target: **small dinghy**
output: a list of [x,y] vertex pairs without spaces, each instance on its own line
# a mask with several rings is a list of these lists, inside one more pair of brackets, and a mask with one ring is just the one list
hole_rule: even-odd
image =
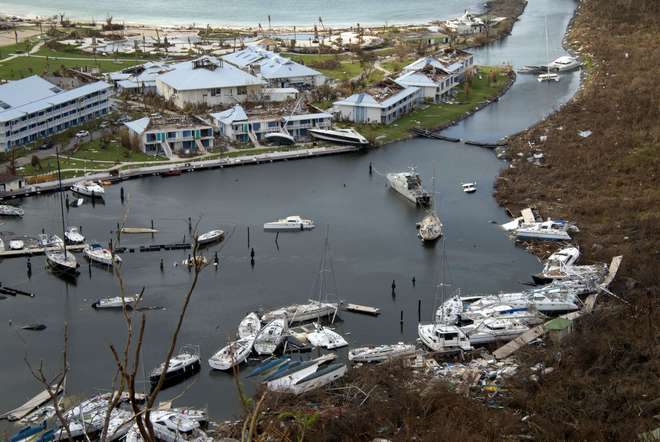
[[122,309],[125,305],[127,309],[132,309],[138,298],[137,296],[124,297],[123,300],[121,296],[116,297],[100,298],[92,304],[92,308],[97,309]]
[[66,242],[70,244],[82,244],[86,238],[80,233],[79,227],[72,226],[66,229],[64,234]]
[[122,261],[120,257],[116,255],[114,257],[111,251],[105,248],[101,245],[97,243],[93,243],[84,247],[83,253],[85,257],[94,262],[107,266],[111,266],[115,263],[119,263]]
[[22,250],[24,247],[24,241],[20,240],[10,240],[9,243],[9,249],[12,250]]
[[280,344],[287,330],[287,321],[282,318],[278,318],[267,324],[257,335],[254,342],[254,350],[260,355],[266,355],[274,353]]
[[228,370],[237,365],[245,361],[251,352],[254,341],[254,337],[246,337],[230,343],[218,351],[208,360],[209,365],[216,370]]
[[322,347],[328,349],[334,349],[343,347],[348,345],[347,341],[344,338],[329,327],[317,325],[315,331],[307,335],[308,340],[314,347]]
[[462,186],[463,191],[468,194],[476,192],[477,188],[477,183],[475,182],[469,182],[467,183],[463,183]]
[[206,257],[202,256],[195,256],[197,257],[192,257],[188,258],[183,261],[182,260],[182,265],[186,266],[187,267],[193,267],[198,266],[202,267],[208,264],[208,261]]
[[238,327],[238,335],[241,339],[250,337],[254,338],[258,335],[261,328],[261,322],[258,315],[254,312],[251,312],[241,321]]
[[401,342],[391,345],[384,345],[369,347],[362,347],[353,349],[349,351],[348,356],[349,361],[356,362],[376,362],[401,357],[414,355],[416,351],[415,345],[411,344],[405,344]]
[[0,205],[0,216],[5,216],[22,217],[24,214],[24,210],[18,207],[13,206],[9,205]]
[[[179,354],[170,359],[163,384],[163,388],[174,385],[192,376],[199,371],[201,367],[200,360],[199,351],[189,346],[183,348]],[[165,363],[162,363],[150,373],[150,378],[151,388],[154,389],[158,383],[162,373],[165,368]]]
[[197,243],[200,247],[206,245],[220,241],[224,238],[224,231],[218,229],[216,230],[212,230],[208,232],[202,234],[197,237]]

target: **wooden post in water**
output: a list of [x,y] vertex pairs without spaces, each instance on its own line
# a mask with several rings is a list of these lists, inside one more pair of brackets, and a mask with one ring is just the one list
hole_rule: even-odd
[[421,322],[421,299],[419,299],[418,302],[418,323]]
[[251,227],[247,226],[247,245],[249,249],[250,247],[250,228]]

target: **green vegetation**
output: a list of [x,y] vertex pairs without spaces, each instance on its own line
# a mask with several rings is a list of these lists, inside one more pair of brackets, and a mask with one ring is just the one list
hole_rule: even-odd
[[[30,164],[17,168],[17,174],[25,176],[29,176],[47,174],[57,171],[57,161],[55,156],[46,158],[40,160],[39,165],[35,166]],[[71,169],[77,169],[81,172],[107,169],[113,165],[110,163],[102,163],[90,161],[72,159],[67,157],[60,157],[60,167],[62,170]]]
[[33,75],[50,75],[60,72],[65,68],[74,68],[79,67],[98,68],[102,72],[110,72],[120,70],[141,63],[138,61],[114,61],[110,59],[97,59],[89,58],[89,60],[54,60],[49,58],[45,58],[30,56],[21,56],[11,60],[0,64],[0,79],[13,80],[24,78]]
[[[162,161],[167,159],[162,157],[155,157],[146,154],[140,151],[131,150],[124,147],[117,141],[110,139],[104,147],[102,140],[94,140],[83,144],[70,156],[73,158],[83,160],[88,160],[114,162],[127,162]],[[109,167],[106,163],[105,167]]]

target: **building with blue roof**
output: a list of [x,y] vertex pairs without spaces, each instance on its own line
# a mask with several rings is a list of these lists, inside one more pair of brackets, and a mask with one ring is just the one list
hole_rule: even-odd
[[66,91],[36,75],[23,79],[9,82],[0,86],[0,150],[4,151],[42,139],[107,114],[110,108],[109,100],[111,85],[102,81],[88,84]]
[[338,118],[342,120],[365,124],[390,124],[411,111],[422,102],[422,92],[420,88],[415,86],[404,87],[391,80],[386,80],[371,86],[365,91],[334,102],[333,109]]

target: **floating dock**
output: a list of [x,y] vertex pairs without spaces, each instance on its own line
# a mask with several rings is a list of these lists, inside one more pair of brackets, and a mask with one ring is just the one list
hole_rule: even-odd
[[[44,390],[21,406],[0,416],[0,418],[6,419],[10,421],[16,421],[22,419],[27,416],[35,410],[50,401],[51,397],[48,390]],[[55,392],[55,396],[57,396],[63,392],[63,385]],[[50,389],[57,390],[57,385],[53,385]]]
[[343,304],[342,306],[344,310],[356,313],[367,314],[367,315],[378,316],[380,313],[380,309],[375,307],[368,306],[356,304],[349,303],[347,304]]
[[[59,247],[51,247],[47,248],[39,247],[34,247],[30,248],[26,248],[18,250],[8,250],[0,251],[0,259],[4,258],[8,258],[39,255],[45,254],[46,251],[58,251],[62,249]],[[85,248],[85,244],[79,244],[75,245],[67,245],[66,247],[67,251],[76,252],[80,252]]]

